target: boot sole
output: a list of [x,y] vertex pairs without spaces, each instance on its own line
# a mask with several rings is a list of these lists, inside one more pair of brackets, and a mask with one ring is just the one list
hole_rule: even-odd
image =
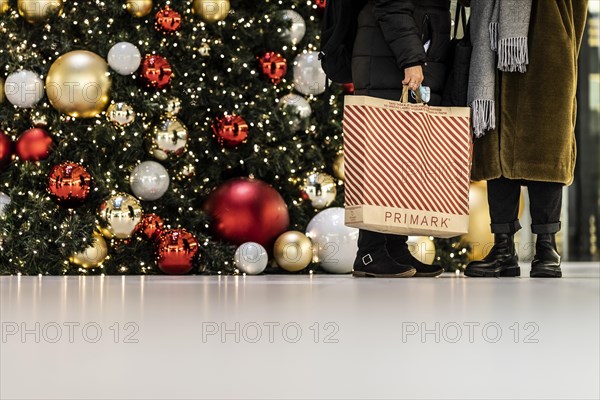
[[434,272],[425,273],[421,273],[417,272],[414,276],[415,277],[436,277],[442,274],[445,271],[442,269],[439,270]]
[[493,277],[497,278],[502,277],[519,277],[521,272],[520,271],[520,267],[510,267],[504,268],[500,270],[483,270],[485,269],[477,270],[478,269],[472,270],[465,270],[465,276],[474,277]]
[[378,274],[361,271],[353,271],[352,276],[354,277],[358,277],[381,278],[410,278],[416,274],[416,269],[412,269],[398,274]]
[[533,278],[562,278],[562,272],[559,268],[558,270],[552,269],[543,269],[539,268],[541,269],[532,269],[530,273],[530,277]]

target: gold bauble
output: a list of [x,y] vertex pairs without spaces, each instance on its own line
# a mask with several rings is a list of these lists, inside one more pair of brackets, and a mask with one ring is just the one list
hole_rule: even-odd
[[1,15],[8,11],[10,8],[9,0],[0,0],[0,15]]
[[140,18],[145,16],[149,14],[152,10],[153,6],[153,0],[127,0],[126,6],[127,10],[132,16]]
[[4,79],[2,78],[0,78],[0,104],[4,102],[5,98]]
[[120,126],[127,126],[134,122],[136,114],[132,106],[122,102],[120,103],[114,103],[109,106],[106,112],[107,119],[115,125]]
[[311,263],[313,256],[312,241],[304,234],[297,231],[289,231],[279,236],[274,245],[274,258],[280,267],[290,272],[294,272],[299,271],[305,268]]
[[127,239],[131,237],[142,218],[143,212],[140,202],[134,196],[124,193],[117,193],[109,198],[100,205],[99,216],[104,223],[104,227],[101,232],[108,238]]
[[345,180],[345,171],[344,156],[343,151],[336,156],[336,157],[333,164],[333,168],[334,176],[339,179],[341,180]]
[[204,21],[208,23],[212,23],[224,20],[227,16],[230,10],[230,0],[194,0],[193,5],[193,9],[194,13],[200,16]]
[[407,242],[409,250],[414,257],[421,262],[425,264],[431,265],[435,260],[436,249],[434,241],[430,237],[416,236],[410,236]]
[[311,202],[312,206],[317,209],[323,209],[331,205],[336,198],[337,192],[336,182],[333,177],[325,173],[311,173],[303,182],[302,190]]
[[111,81],[108,66],[105,60],[93,52],[82,50],[77,50],[65,54],[56,59],[50,68],[46,80],[46,90],[50,103],[56,110],[74,117],[88,118],[97,116],[105,109],[110,100]]
[[33,24],[37,23],[44,22],[51,16],[61,15],[63,8],[63,0],[18,0],[17,6],[20,15],[28,22]]
[[166,113],[168,117],[174,117],[180,112],[182,107],[180,98],[175,97],[171,97],[168,101],[165,108],[165,113]]
[[185,151],[188,139],[188,130],[182,122],[175,118],[171,118],[160,121],[159,123],[153,130],[150,136],[150,154],[160,160],[165,160],[172,156],[179,156]]
[[39,128],[47,127],[48,125],[48,119],[47,115],[38,111],[30,115],[30,119],[32,126]]
[[85,250],[70,257],[69,261],[73,264],[85,268],[91,268],[96,267],[102,263],[106,258],[108,254],[108,248],[105,239],[99,234],[94,234],[92,245],[85,249]]

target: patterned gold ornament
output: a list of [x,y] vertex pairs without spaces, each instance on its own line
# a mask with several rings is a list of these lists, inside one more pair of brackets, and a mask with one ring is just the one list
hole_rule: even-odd
[[335,177],[341,180],[345,180],[345,171],[344,156],[343,152],[340,152],[336,157],[333,164],[333,170]]
[[212,23],[224,20],[227,16],[230,10],[230,0],[194,0],[193,5],[193,9],[194,13],[200,16],[204,21],[208,23]]
[[125,103],[119,102],[121,103],[115,103],[110,105],[106,111],[107,119],[115,125],[120,126],[125,126],[129,125],[135,121],[136,114],[132,106]]
[[274,258],[279,266],[289,272],[296,272],[305,268],[311,263],[313,256],[312,242],[307,236],[300,232],[296,231],[289,231],[279,236],[274,245]]
[[85,268],[93,268],[99,266],[106,258],[108,254],[108,248],[105,239],[99,234],[95,233],[93,236],[93,241],[91,245],[83,251],[72,256],[69,258],[70,263]]
[[181,121],[175,118],[171,118],[163,120],[154,128],[150,138],[150,154],[160,160],[165,160],[170,157],[181,155],[185,150],[188,138],[188,131]]
[[153,5],[153,0],[127,0],[126,7],[128,12],[133,16],[139,18],[143,17],[147,15],[152,11]]
[[61,15],[63,8],[63,0],[18,0],[17,6],[20,15],[28,22],[32,24],[44,22],[51,16]]
[[104,226],[102,232],[106,238],[126,239],[130,238],[134,232],[143,215],[143,211],[140,203],[134,196],[124,193],[117,193],[109,198],[101,204],[99,212],[100,219],[104,222]]
[[93,52],[82,50],[77,50],[65,54],[56,59],[50,68],[46,80],[46,90],[50,103],[56,110],[74,117],[88,118],[97,116],[105,109],[109,102],[111,83],[108,65],[105,60]]

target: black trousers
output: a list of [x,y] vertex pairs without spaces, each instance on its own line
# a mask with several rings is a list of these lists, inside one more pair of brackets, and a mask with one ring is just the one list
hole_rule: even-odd
[[521,227],[518,218],[520,200],[521,186],[528,186],[532,223],[531,228],[534,234],[553,234],[559,231],[561,226],[560,220],[562,201],[562,192],[563,184],[559,183],[513,180],[502,177],[487,182],[488,188],[488,198],[491,220],[491,229],[493,233],[515,234]]

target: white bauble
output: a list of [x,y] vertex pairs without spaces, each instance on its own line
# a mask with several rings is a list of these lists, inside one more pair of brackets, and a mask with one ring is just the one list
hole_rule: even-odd
[[0,192],[0,217],[2,217],[5,215],[5,211],[4,210],[11,202],[11,200],[9,196],[2,192]]
[[11,74],[6,78],[4,91],[5,90],[6,99],[12,104],[21,108],[31,108],[41,100],[44,95],[44,83],[35,72],[27,70],[22,70]]
[[235,265],[240,271],[250,275],[256,275],[261,273],[266,269],[268,262],[268,255],[265,248],[261,245],[254,242],[248,242],[239,246],[235,253]]
[[344,208],[337,207],[333,207],[324,210],[317,214],[309,223],[306,232],[306,236],[312,240],[314,252],[314,261],[319,262],[322,268],[327,271],[333,273],[348,273],[352,271],[354,262],[358,248],[358,239],[359,229],[348,227],[345,224]]
[[292,123],[292,128],[296,131],[302,129],[303,122],[307,120],[311,116],[312,112],[311,106],[305,98],[299,95],[295,94],[289,94],[279,99],[279,105],[292,115],[291,119]]
[[136,166],[130,176],[130,183],[133,194],[141,200],[148,201],[152,201],[157,200],[165,194],[169,187],[170,180],[168,172],[160,163],[153,161],[145,161]]
[[291,10],[281,10],[282,18],[285,21],[291,21],[291,27],[283,29],[282,37],[291,44],[294,45],[298,44],[304,38],[306,31],[306,25],[305,21],[301,15],[295,11]]
[[314,51],[309,52],[298,55],[294,63],[294,70],[293,70],[295,89],[299,92],[305,95],[317,95],[321,94],[325,91],[327,79],[326,75],[321,66],[321,62],[318,58],[318,52]]
[[131,75],[138,69],[141,63],[141,54],[138,48],[130,42],[118,42],[109,51],[107,58],[107,62],[111,68],[121,75]]

